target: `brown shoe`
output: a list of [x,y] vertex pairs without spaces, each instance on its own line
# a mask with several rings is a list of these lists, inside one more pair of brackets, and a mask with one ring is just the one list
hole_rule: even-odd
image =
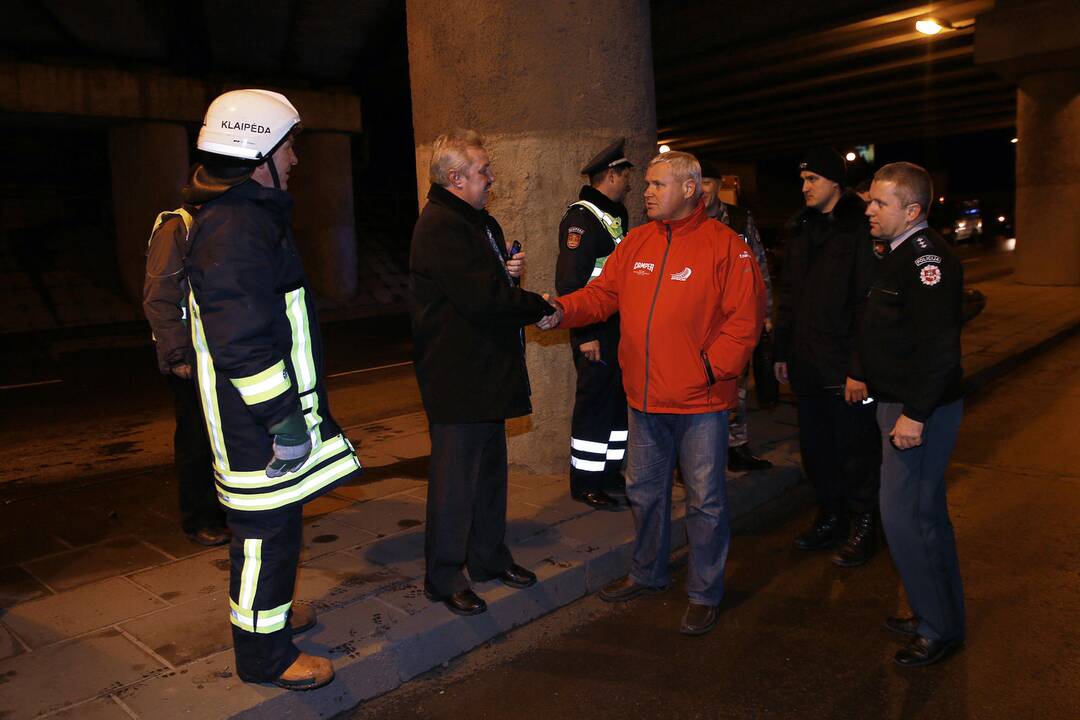
[[309,605],[299,605],[294,603],[291,608],[289,619],[289,625],[290,629],[293,634],[298,634],[309,630],[315,626],[317,622],[317,615],[315,609]]
[[305,691],[315,689],[329,684],[334,679],[334,672],[332,664],[328,658],[301,653],[289,668],[273,681],[275,685],[291,690]]
[[708,632],[716,625],[719,615],[718,607],[698,604],[690,602],[684,614],[680,628],[681,633],[687,635],[702,635]]

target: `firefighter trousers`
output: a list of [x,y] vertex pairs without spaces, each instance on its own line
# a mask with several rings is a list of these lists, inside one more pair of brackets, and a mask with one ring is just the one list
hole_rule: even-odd
[[230,550],[230,612],[237,673],[241,679],[250,682],[270,682],[280,676],[298,657],[299,651],[293,643],[289,620],[301,547],[302,527],[302,505],[297,505],[270,512],[257,513],[229,510],[227,516],[232,535]]

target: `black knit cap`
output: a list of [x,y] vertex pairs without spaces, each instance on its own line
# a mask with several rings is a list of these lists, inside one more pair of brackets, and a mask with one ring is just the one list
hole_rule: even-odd
[[825,178],[833,181],[843,186],[845,182],[846,172],[846,164],[844,158],[834,149],[830,147],[818,147],[807,152],[799,166],[800,171],[806,171],[815,173]]
[[703,178],[711,178],[717,180],[721,179],[722,175],[721,169],[717,163],[708,159],[700,159],[701,173]]

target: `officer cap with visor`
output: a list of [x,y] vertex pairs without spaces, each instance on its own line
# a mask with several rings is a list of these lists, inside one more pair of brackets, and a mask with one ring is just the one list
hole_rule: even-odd
[[624,148],[625,144],[625,138],[617,138],[586,163],[580,173],[589,177],[609,169],[624,167],[633,167],[633,165],[625,156]]

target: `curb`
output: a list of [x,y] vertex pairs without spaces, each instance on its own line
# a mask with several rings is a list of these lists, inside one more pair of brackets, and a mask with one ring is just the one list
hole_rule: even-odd
[[1080,331],[1080,321],[1076,321],[1059,330],[1055,334],[979,370],[964,377],[964,397],[978,392],[994,381],[1008,374],[1026,362],[1050,350],[1064,342]]
[[[395,689],[412,678],[441,665],[487,641],[599,590],[602,586],[626,573],[634,535],[626,513],[589,512],[565,521],[512,546],[516,560],[538,574],[538,584],[525,590],[513,590],[493,581],[475,587],[488,604],[488,612],[467,618],[454,615],[441,605],[428,605],[390,628],[384,635],[369,638],[350,648],[346,657],[335,658],[336,680],[324,689],[307,693],[268,689],[261,700],[232,717],[253,720],[266,717],[301,718],[326,718],[356,707],[359,703]],[[728,499],[733,523],[794,487],[801,479],[801,470],[794,464],[778,465],[768,472],[728,477]],[[675,498],[672,522],[672,552],[687,544],[682,497]]]

